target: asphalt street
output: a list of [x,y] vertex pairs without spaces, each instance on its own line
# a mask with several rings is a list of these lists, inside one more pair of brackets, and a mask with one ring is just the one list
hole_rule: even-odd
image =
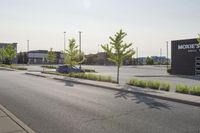
[[136,95],[130,93],[120,92],[82,85],[74,84],[70,82],[62,82],[44,78],[25,75],[21,72],[16,72],[0,71],[0,103],[35,131],[39,133],[200,133],[200,107],[197,107],[153,98]]

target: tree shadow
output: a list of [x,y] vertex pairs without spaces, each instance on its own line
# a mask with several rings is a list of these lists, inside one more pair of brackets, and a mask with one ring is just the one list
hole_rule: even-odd
[[65,86],[73,87],[74,86],[73,82],[70,82],[74,80],[70,78],[65,78],[67,77],[63,78],[68,80],[63,81],[65,82]]
[[145,104],[145,105],[149,107],[147,108],[155,109],[159,109],[159,110],[163,108],[164,109],[172,110],[170,109],[173,107],[168,104],[163,102],[159,102],[159,101],[155,99],[157,98],[151,98],[151,97],[139,94],[135,94],[130,92],[128,92],[124,90],[122,90],[118,91],[115,95],[115,98],[120,98],[133,101],[137,104]]

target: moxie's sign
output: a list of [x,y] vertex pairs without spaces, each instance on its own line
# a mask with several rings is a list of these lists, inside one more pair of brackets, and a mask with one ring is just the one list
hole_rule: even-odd
[[178,50],[189,50],[196,49],[200,49],[200,44],[179,44],[178,46]]

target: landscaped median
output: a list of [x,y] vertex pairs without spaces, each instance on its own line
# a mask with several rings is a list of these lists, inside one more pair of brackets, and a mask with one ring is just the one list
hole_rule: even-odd
[[41,72],[45,74],[50,74],[62,76],[72,77],[76,78],[85,79],[97,81],[101,81],[106,82],[116,83],[117,82],[113,80],[111,76],[107,76],[95,74],[87,73],[69,73],[69,74],[54,72],[47,72],[43,71],[45,72]]
[[27,70],[27,68],[23,67],[15,66],[17,65],[12,65],[0,64],[0,67],[9,68],[9,69],[22,70]]
[[43,65],[40,67],[44,68],[51,69],[56,69],[56,66],[48,65]]
[[133,86],[135,86],[143,88],[149,88],[157,90],[161,89],[159,90],[169,91],[170,89],[170,84],[168,83],[162,83],[158,81],[143,80],[136,79],[132,79],[126,84]]
[[176,88],[176,92],[186,94],[188,94],[200,96],[200,85],[198,86],[191,86],[181,85],[177,85]]

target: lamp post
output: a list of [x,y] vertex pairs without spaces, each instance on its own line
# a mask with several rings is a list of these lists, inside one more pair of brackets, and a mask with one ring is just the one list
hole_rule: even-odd
[[160,48],[160,67],[162,63],[162,48]]
[[[78,34],[79,32],[79,52],[81,55],[81,33],[83,32],[79,31]],[[79,56],[80,61],[81,60],[81,56]],[[81,62],[79,68],[81,69]]]
[[138,65],[138,47],[136,47],[136,65]]
[[65,52],[66,46],[66,32],[64,30],[64,49],[63,54]]
[[27,66],[29,63],[29,59],[30,61],[29,56],[29,40],[27,40],[27,59],[28,57]]
[[168,40],[166,43],[166,50],[167,54],[166,52],[167,56],[167,70],[168,68],[169,63],[168,58]]

